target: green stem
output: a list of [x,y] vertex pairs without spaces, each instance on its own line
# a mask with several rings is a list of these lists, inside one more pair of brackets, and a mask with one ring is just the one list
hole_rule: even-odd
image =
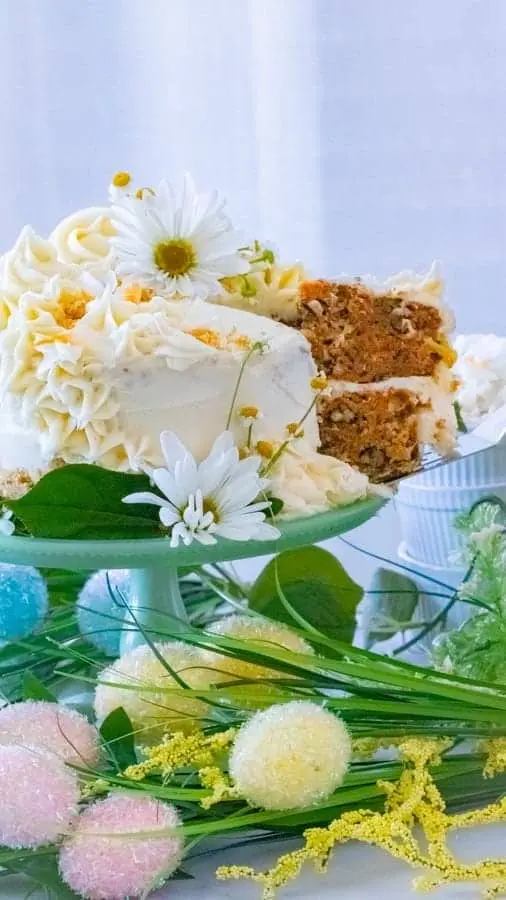
[[[403,644],[393,650],[393,655],[396,656],[414,646],[435,628],[438,624],[446,619],[448,614],[453,607],[460,599],[459,591],[455,592],[449,601],[431,621],[419,631],[419,633]],[[474,557],[463,579],[462,585],[469,581],[472,575],[475,565],[476,557]]]
[[244,373],[246,367],[253,354],[263,348],[263,344],[256,342],[247,353],[241,365],[237,380],[235,386],[227,419],[225,430],[229,430],[230,426],[240,386]]
[[[265,477],[269,473],[291,442],[293,438],[288,438],[283,442],[275,453],[268,462],[262,473]],[[305,413],[297,423],[297,431],[299,431],[301,427],[308,417],[313,409],[322,391],[319,391],[315,396]]]
[[341,536],[338,537],[340,541],[354,550],[378,561],[392,565],[397,569],[407,572],[412,575],[415,574],[427,581],[445,589],[453,595],[454,587],[434,578],[395,561],[391,560],[357,545]]

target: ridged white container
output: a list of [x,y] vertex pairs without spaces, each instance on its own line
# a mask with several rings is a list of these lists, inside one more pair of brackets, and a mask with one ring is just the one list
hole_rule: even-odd
[[404,551],[412,560],[428,566],[458,567],[455,557],[463,548],[463,539],[454,526],[456,516],[466,511],[478,500],[487,495],[497,496],[506,501],[506,446],[502,445],[490,450],[449,464],[402,482],[395,500],[395,504],[400,518],[402,539]]

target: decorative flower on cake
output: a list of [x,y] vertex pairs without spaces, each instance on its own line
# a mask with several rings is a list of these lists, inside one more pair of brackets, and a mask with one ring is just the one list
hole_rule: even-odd
[[248,270],[248,263],[239,252],[240,241],[224,211],[224,202],[216,192],[206,195],[198,194],[190,177],[186,175],[180,197],[168,181],[163,180],[155,192],[143,191],[119,197],[112,209],[112,223],[118,234],[110,240],[116,256],[116,271],[120,277],[140,284],[154,287],[166,296],[198,296],[204,299],[209,295],[222,292],[220,278],[238,275]]
[[213,298],[214,302],[230,306],[270,317],[278,317],[286,323],[296,319],[298,315],[298,295],[300,285],[306,277],[302,265],[298,263],[287,266],[278,262],[273,248],[255,241],[252,247],[245,248],[242,253],[249,266],[247,273],[233,277],[223,278],[222,283],[226,293]]
[[162,451],[167,468],[157,468],[150,473],[152,480],[163,496],[150,492],[139,492],[125,496],[124,503],[144,503],[157,505],[160,509],[160,522],[171,531],[170,545],[176,548],[181,540],[187,547],[195,540],[202,544],[215,544],[217,536],[240,541],[277,539],[280,535],[279,530],[265,522],[266,512],[270,507],[270,501],[257,499],[270,483],[259,475],[261,460],[255,455],[241,461],[231,433],[226,431],[217,438],[208,457],[199,464],[174,433],[165,430],[160,437]]

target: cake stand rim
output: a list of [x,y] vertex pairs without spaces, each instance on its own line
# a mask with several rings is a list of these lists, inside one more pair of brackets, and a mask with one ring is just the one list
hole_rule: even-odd
[[36,538],[28,536],[0,536],[0,562],[36,566],[44,568],[69,568],[87,570],[99,568],[145,568],[150,567],[173,568],[268,555],[285,550],[319,542],[347,532],[364,523],[376,514],[388,501],[381,497],[370,497],[351,504],[308,516],[283,520],[277,524],[281,532],[279,540],[238,542],[220,538],[215,545],[202,545],[196,542],[188,547],[169,548],[167,538],[132,539],[122,540]]

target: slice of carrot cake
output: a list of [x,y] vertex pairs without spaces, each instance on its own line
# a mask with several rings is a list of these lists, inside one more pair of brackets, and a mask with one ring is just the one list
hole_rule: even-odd
[[453,406],[453,380],[450,370],[456,356],[447,338],[453,327],[453,318],[442,302],[443,284],[433,267],[425,277],[405,272],[382,283],[370,279],[351,282],[318,280],[302,282],[299,292],[299,317],[297,326],[310,342],[314,361],[327,377],[329,386],[320,399],[318,413],[322,452],[347,461],[365,472],[373,481],[383,481],[414,471],[419,465],[423,443],[431,444],[444,454],[452,453],[455,439],[455,418]]

